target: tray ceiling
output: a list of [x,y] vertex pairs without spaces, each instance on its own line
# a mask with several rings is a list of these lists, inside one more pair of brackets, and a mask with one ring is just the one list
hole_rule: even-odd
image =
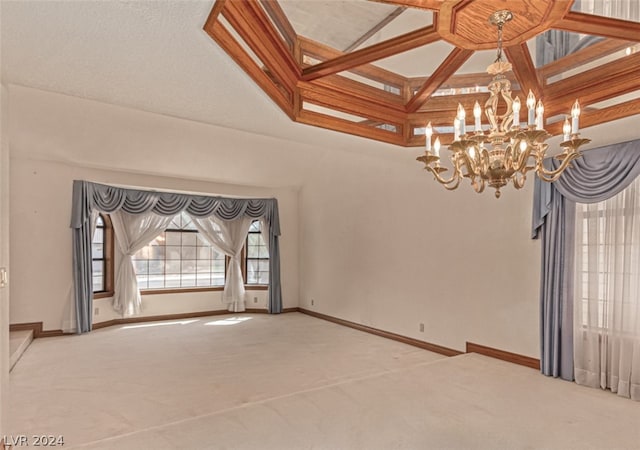
[[[294,121],[404,146],[418,146],[424,143],[423,129],[428,121],[432,122],[444,142],[451,142],[450,130],[459,102],[470,112],[475,100],[483,104],[488,95],[485,86],[492,78],[483,71],[495,58],[497,30],[487,22],[489,15],[498,9],[510,9],[516,17],[504,27],[505,55],[513,65],[512,79],[514,94],[524,99],[529,89],[546,103],[546,129],[553,135],[561,134],[562,121],[577,97],[583,106],[583,128],[640,114],[640,80],[637,76],[640,65],[640,24],[637,20],[622,20],[636,14],[634,1],[625,11],[611,11],[610,17],[576,11],[572,0],[539,1],[533,0],[445,0],[323,1],[261,0],[253,1],[217,0],[203,28],[269,96]],[[535,63],[536,37],[547,30],[570,31],[585,44],[569,55],[539,67]]]

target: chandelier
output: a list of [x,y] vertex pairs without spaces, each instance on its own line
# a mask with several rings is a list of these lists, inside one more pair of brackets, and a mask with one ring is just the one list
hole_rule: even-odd
[[541,99],[537,102],[534,95],[530,90],[526,100],[527,114],[527,125],[522,127],[520,121],[521,101],[519,97],[512,99],[510,82],[505,75],[513,66],[502,58],[502,32],[504,24],[513,19],[513,14],[508,9],[494,12],[489,18],[489,23],[498,27],[497,58],[486,70],[494,77],[488,86],[489,96],[484,105],[484,112],[489,122],[488,131],[483,130],[481,122],[482,108],[476,100],[473,110],[474,120],[474,132],[468,132],[465,122],[466,112],[460,103],[454,123],[454,142],[449,146],[452,174],[446,179],[445,174],[449,169],[440,165],[440,141],[437,136],[432,146],[433,129],[430,122],[425,129],[426,141],[426,150],[424,155],[417,158],[447,190],[455,190],[464,178],[468,178],[474,190],[481,194],[487,185],[495,189],[496,198],[500,197],[500,189],[511,182],[517,190],[524,186],[528,172],[534,171],[542,181],[554,182],[575,158],[580,156],[579,147],[589,142],[589,139],[581,139],[579,133],[580,106],[576,99],[571,111],[572,122],[566,117],[563,126],[563,142],[559,144],[563,152],[554,157],[561,162],[555,170],[548,170],[543,163],[549,145],[544,142],[552,136],[544,130],[544,107]]

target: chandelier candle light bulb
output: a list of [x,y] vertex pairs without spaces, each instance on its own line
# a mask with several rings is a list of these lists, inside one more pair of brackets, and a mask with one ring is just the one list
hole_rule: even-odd
[[514,118],[513,119],[513,126],[515,127],[519,127],[520,125],[520,119],[519,115],[521,107],[520,97],[516,97],[514,101],[512,106]]
[[544,120],[543,118],[544,108],[543,104],[541,100],[539,100],[536,109],[536,127],[539,131],[544,129]]
[[431,138],[433,134],[433,129],[430,121],[425,129],[426,143],[426,150],[427,152],[431,151]]
[[478,133],[482,132],[481,122],[481,118],[482,110],[477,100],[474,105],[473,112],[475,121],[474,126],[475,132]]
[[564,141],[566,141],[570,140],[570,138],[572,127],[569,121],[566,117],[563,126],[563,137]]
[[578,100],[576,100],[573,106],[571,111],[572,119],[571,133],[574,135],[577,135],[579,130],[579,124],[580,106]]
[[534,124],[535,119],[534,118],[536,101],[535,97],[532,91],[530,89],[529,91],[526,102],[528,109],[528,123],[527,121],[528,126],[533,126]]
[[459,119],[460,123],[460,134],[465,136],[466,132],[466,126],[465,121],[466,113],[462,105],[459,102],[457,110],[457,118]]
[[[431,152],[431,139],[433,131],[430,121],[425,129],[426,141],[426,153],[416,159],[424,163],[424,168],[432,173],[437,181],[450,191],[456,189],[464,179],[468,179],[473,189],[479,193],[484,191],[486,185],[495,189],[495,197],[501,197],[500,189],[510,183],[518,190],[524,186],[528,172],[533,171],[542,181],[551,182],[556,181],[573,160],[580,156],[579,147],[591,141],[579,137],[578,131],[579,103],[575,102],[571,111],[572,123],[566,118],[562,128],[564,140],[560,145],[563,151],[555,157],[557,162],[554,169],[547,169],[543,163],[548,146],[545,141],[552,136],[544,129],[544,106],[541,100],[537,100],[530,90],[526,100],[528,110],[527,127],[520,127],[519,114],[522,106],[519,98],[513,99],[511,95],[511,83],[504,73],[511,70],[512,64],[502,59],[502,29],[505,23],[513,19],[511,11],[502,10],[493,13],[488,21],[498,27],[498,57],[486,70],[494,77],[488,86],[489,96],[484,105],[484,113],[489,122],[488,130],[483,132],[481,118],[483,109],[478,102],[474,103],[473,112],[475,133],[466,134],[465,109],[459,103],[454,123],[454,139],[448,148],[451,153],[450,168],[441,165],[439,136],[436,138]],[[500,107],[499,102],[506,103],[506,107]],[[445,177],[447,170],[451,174]]]

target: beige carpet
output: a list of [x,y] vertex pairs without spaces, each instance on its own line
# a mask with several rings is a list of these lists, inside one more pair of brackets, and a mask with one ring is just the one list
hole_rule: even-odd
[[122,449],[375,449],[484,448],[488,449],[547,448],[570,449],[639,448],[640,404],[604,392],[541,376],[537,371],[473,354],[448,358],[296,313],[275,316],[259,315],[225,316],[119,327],[95,331],[87,335],[35,340],[10,374],[10,428],[6,434],[64,434],[65,448]]

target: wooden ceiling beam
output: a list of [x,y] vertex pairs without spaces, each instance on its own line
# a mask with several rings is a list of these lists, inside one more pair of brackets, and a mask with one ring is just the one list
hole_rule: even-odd
[[351,69],[369,63],[438,41],[440,37],[434,26],[429,26],[388,40],[348,54],[343,55],[328,61],[323,62],[307,68],[303,69],[302,80],[309,81],[328,75]]
[[550,63],[540,68],[541,78],[546,81],[549,77],[557,75],[611,54],[624,49],[633,43],[629,41],[606,38],[597,43],[588,46],[578,51]]
[[550,105],[568,103],[572,99],[579,98],[582,104],[587,105],[640,89],[640,83],[638,79],[638,67],[640,67],[640,53],[635,53],[612,62],[580,73],[547,86],[545,94]]
[[569,11],[563,18],[552,25],[552,28],[567,31],[624,40],[640,42],[640,23],[636,22],[593,15],[577,12]]
[[[543,90],[541,81],[530,54],[526,42],[520,44],[514,45],[504,49],[509,61],[512,63],[513,71],[522,91],[527,95],[530,89],[537,98],[541,98]],[[526,100],[521,98],[521,101]]]
[[219,21],[215,21],[207,25],[205,30],[210,37],[215,40],[254,81],[293,121],[295,119],[292,99],[275,84],[262,68],[258,66]]
[[[385,85],[389,85],[401,89],[407,83],[408,79],[395,73],[370,64],[366,64],[352,69],[350,72],[368,79]],[[302,53],[323,61],[334,59],[343,55],[344,53],[325,45],[299,35],[298,40]]]
[[314,83],[301,81],[298,85],[298,91],[303,101],[308,101],[321,106],[364,118],[385,121],[385,123],[400,124],[406,119],[406,115],[404,111],[391,109],[387,106],[361,98],[324,86],[320,86]]
[[381,105],[387,108],[403,112],[405,111],[403,99],[400,96],[389,92],[383,91],[375,87],[337,75],[333,75],[309,82],[322,87],[331,89],[338,93],[343,93],[350,96]]
[[402,133],[396,133],[389,131],[330,116],[316,112],[307,110],[301,110],[294,120],[297,122],[320,127],[353,135],[401,146],[405,145]]
[[[603,108],[584,111],[580,117],[580,128],[583,129],[597,125],[631,116],[640,114],[640,98]],[[545,127],[546,131],[553,135],[558,135],[562,134],[562,123],[564,122],[560,121]],[[588,138],[588,132],[584,132],[583,136]]]
[[262,6],[273,22],[275,26],[280,32],[290,49],[293,49],[297,38],[297,33],[285,14],[277,0],[259,0]]
[[213,27],[214,22],[216,21],[219,15],[223,9],[227,0],[216,0],[210,12],[203,28],[208,33]]
[[466,50],[458,48],[454,49],[433,73],[425,83],[406,105],[406,111],[411,113],[417,111],[439,87],[457,71],[468,59],[473,54],[473,50]]
[[227,1],[222,13],[226,19],[243,38],[245,42],[258,57],[265,66],[292,92],[301,73],[301,70],[290,51],[274,29],[265,13],[257,3],[249,2]]

